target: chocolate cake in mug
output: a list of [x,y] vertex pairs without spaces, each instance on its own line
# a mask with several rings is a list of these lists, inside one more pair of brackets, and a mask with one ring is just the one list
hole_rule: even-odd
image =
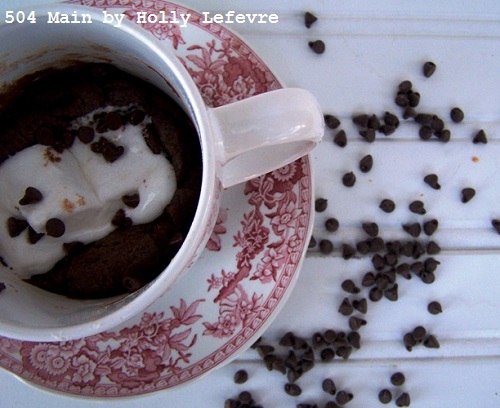
[[193,123],[177,103],[152,85],[109,64],[97,63],[79,63],[60,69],[47,69],[19,80],[2,98],[0,117],[0,255],[4,268],[45,290],[75,298],[103,298],[135,291],[152,280],[164,270],[183,242],[196,211],[201,183],[202,167],[199,139]]

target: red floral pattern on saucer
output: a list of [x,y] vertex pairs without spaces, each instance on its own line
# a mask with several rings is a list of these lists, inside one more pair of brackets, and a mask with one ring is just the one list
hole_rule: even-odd
[[[133,396],[170,388],[194,379],[235,357],[258,337],[283,305],[296,280],[309,238],[312,214],[310,158],[306,157],[268,174],[222,192],[222,206],[215,228],[204,252],[189,274],[181,279],[174,288],[148,308],[142,315],[131,319],[116,329],[78,340],[59,343],[41,342],[23,342],[0,337],[0,365],[23,378],[45,388],[78,395],[105,397]],[[177,55],[189,71],[209,106],[218,106],[281,87],[274,75],[251,49],[233,33],[216,24],[201,24],[202,16],[196,12],[168,2],[144,0],[74,0],[68,2],[121,11],[132,21],[140,10],[152,13],[175,11],[192,15],[186,28],[170,23],[143,24],[143,28],[162,41],[169,41]],[[185,38],[197,38],[196,43],[188,42]]]

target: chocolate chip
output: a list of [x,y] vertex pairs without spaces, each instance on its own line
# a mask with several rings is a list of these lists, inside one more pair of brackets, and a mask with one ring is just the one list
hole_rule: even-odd
[[412,82],[408,80],[403,80],[398,86],[399,91],[406,93],[412,90],[412,86],[413,86]]
[[468,187],[461,190],[462,200],[461,198],[462,203],[466,203],[468,202],[475,196],[476,192],[473,188]]
[[359,133],[364,139],[366,141],[370,143],[374,141],[376,137],[376,130],[372,128],[367,128],[369,129],[366,129],[359,131]]
[[135,208],[139,205],[140,201],[140,197],[138,193],[132,193],[134,194],[125,195],[122,197],[122,201],[127,207],[131,208]]
[[385,264],[385,261],[383,256],[379,254],[374,254],[376,255],[372,256],[371,261],[373,266],[376,270],[380,270],[384,268]]
[[427,333],[426,329],[422,326],[418,326],[413,329],[412,334],[413,337],[417,342],[418,343],[423,341]]
[[418,344],[412,335],[412,333],[406,333],[403,338],[403,340],[405,347],[408,351],[412,351],[413,347],[414,347]]
[[384,389],[380,391],[378,395],[378,398],[381,403],[386,404],[390,403],[392,399],[392,395],[390,391],[388,389]]
[[428,304],[427,308],[428,312],[433,315],[436,315],[442,313],[443,311],[441,304],[437,301],[432,301]]
[[145,113],[143,110],[139,109],[135,109],[129,114],[128,119],[129,123],[135,126],[140,125],[138,124],[142,123],[145,118]]
[[324,408],[339,408],[339,406],[335,403],[337,402],[332,401],[328,401],[325,405]]
[[367,323],[366,320],[363,319],[355,316],[351,316],[349,319],[348,323],[351,330],[356,331],[358,330]]
[[23,206],[26,205],[34,204],[40,202],[43,198],[43,196],[41,192],[37,189],[33,187],[27,187],[24,195],[19,201],[19,205]]
[[417,113],[414,108],[407,106],[404,110],[402,114],[402,116],[404,119],[415,118],[417,115]]
[[238,397],[238,401],[242,404],[252,405],[254,402],[253,398],[250,392],[246,391],[242,391],[239,395]]
[[77,131],[77,137],[82,143],[87,144],[91,143],[94,139],[95,135],[95,132],[93,128],[89,126],[81,126]]
[[124,147],[122,146],[117,145],[113,144],[108,144],[110,145],[107,145],[103,153],[103,157],[107,162],[112,163],[122,156],[124,152]]
[[485,131],[482,129],[475,134],[472,140],[474,144],[487,144],[488,141],[487,138]]
[[325,114],[324,117],[325,125],[330,129],[337,129],[340,125],[340,120],[336,117],[333,115],[329,114]]
[[347,144],[347,139],[346,132],[343,130],[339,130],[335,135],[333,139],[334,143],[340,147],[344,148]]
[[344,298],[338,310],[338,312],[344,316],[348,316],[351,315],[354,309],[348,298]]
[[383,296],[383,290],[382,290],[377,287],[373,287],[369,292],[369,299],[374,302],[376,302],[380,300]]
[[315,211],[318,212],[322,212],[326,210],[328,205],[328,203],[327,199],[321,198],[319,198],[315,200]]
[[419,130],[419,137],[423,140],[430,140],[434,132],[430,126],[426,125],[422,126],[421,126]]
[[418,106],[420,102],[420,94],[417,92],[410,92],[406,95],[408,96],[408,106],[414,108]]
[[343,175],[342,180],[343,185],[347,187],[353,187],[356,181],[356,177],[354,173],[352,172],[348,172]]
[[321,40],[317,40],[313,41],[310,41],[308,44],[311,49],[317,54],[321,54],[325,52],[326,47],[324,42]]
[[241,369],[237,371],[236,371],[233,378],[235,383],[237,384],[241,384],[245,383],[248,379],[248,374],[246,370],[242,369]]
[[314,248],[317,244],[317,242],[314,236],[311,236],[308,246],[308,249],[310,249]]
[[351,401],[353,398],[353,394],[345,391],[343,390],[342,390],[337,393],[336,398],[337,403],[341,405],[344,405]]
[[368,173],[372,168],[373,164],[373,157],[369,154],[365,156],[360,160],[359,167],[360,171],[364,173]]
[[34,244],[35,244],[46,234],[42,233],[37,233],[30,225],[28,228],[28,242],[33,245]]
[[333,360],[335,356],[335,352],[333,349],[329,348],[324,348],[320,353],[320,357],[323,362],[328,362]]
[[491,222],[492,225],[495,230],[499,235],[500,233],[500,219],[493,219]]
[[348,293],[355,294],[359,293],[361,291],[351,279],[347,279],[343,281],[341,285],[342,289]]
[[339,221],[335,218],[328,218],[325,222],[325,226],[326,230],[330,232],[334,232],[338,230],[339,226]]
[[386,111],[383,118],[385,124],[391,126],[395,129],[399,126],[399,120],[397,116],[390,112]]
[[324,254],[330,254],[334,249],[333,243],[330,240],[324,239],[320,241],[319,246],[320,251]]
[[363,298],[359,300],[357,299],[353,300],[352,303],[353,307],[359,312],[363,314],[366,314],[367,312],[367,303],[366,298]]
[[317,17],[313,14],[309,12],[305,12],[304,17],[304,21],[306,28],[309,28],[317,21]]
[[435,336],[431,334],[425,339],[423,343],[426,348],[429,348],[436,349],[440,348],[440,344]]
[[426,250],[427,254],[432,255],[434,255],[440,253],[441,249],[439,245],[434,241],[430,241],[427,245]]
[[433,219],[423,223],[423,227],[424,233],[428,236],[429,236],[433,235],[436,230],[437,230],[439,223],[437,219]]
[[113,112],[108,112],[104,118],[105,123],[108,129],[113,130],[118,130],[122,125],[122,119],[121,115],[117,112],[115,111],[111,111]]
[[408,393],[404,392],[394,401],[396,402],[396,406],[401,407],[406,407],[410,406],[410,397]]
[[124,210],[119,208],[111,220],[111,224],[117,227],[127,227],[132,225],[132,220],[128,217],[126,215]]
[[394,202],[392,200],[388,199],[383,199],[380,204],[379,207],[383,211],[387,213],[390,213],[394,211],[395,207],[396,207]]
[[322,381],[322,390],[331,395],[335,395],[337,391],[336,386],[334,382],[331,378],[327,378]]
[[462,110],[460,108],[456,107],[455,107],[451,109],[450,113],[450,117],[453,122],[458,123],[462,122],[464,118],[464,114]]
[[371,237],[375,237],[377,236],[379,232],[379,228],[377,224],[373,222],[366,222],[362,223],[362,229]]
[[416,223],[411,223],[403,224],[403,230],[413,237],[415,238],[419,236],[421,232],[421,226],[419,223],[415,222]]
[[353,123],[357,125],[362,128],[364,128],[368,127],[369,115],[365,114],[359,114],[361,115],[357,115],[352,118]]
[[356,253],[356,249],[352,246],[344,243],[343,245],[342,243],[342,258],[345,260],[351,259],[355,254]]
[[423,73],[426,78],[427,78],[431,77],[434,73],[436,69],[436,67],[435,63],[431,61],[428,61],[424,63],[423,68]]
[[405,378],[404,374],[401,372],[396,372],[392,374],[390,378],[390,382],[395,386],[402,386],[405,382],[406,379]]
[[423,202],[419,200],[414,200],[416,201],[411,202],[409,206],[410,211],[413,213],[422,215],[426,213],[425,207]]
[[423,180],[427,184],[432,188],[436,190],[439,190],[441,187],[438,181],[438,177],[436,174],[432,173],[425,176]]
[[441,142],[446,143],[450,141],[451,137],[451,132],[447,129],[442,129],[444,130],[435,133],[435,134]]
[[372,272],[368,272],[363,276],[362,281],[362,286],[365,287],[369,287],[374,285],[375,283],[375,276]]
[[57,218],[52,218],[47,221],[45,226],[47,235],[57,238],[62,236],[65,232],[65,225],[63,221]]
[[281,338],[279,342],[280,345],[286,347],[291,347],[294,345],[296,336],[295,335],[293,332],[286,332]]
[[302,393],[302,389],[296,384],[292,383],[286,383],[284,387],[285,392],[289,395],[294,397],[298,396]]
[[[361,348],[361,339],[360,335],[357,331],[353,329],[353,331],[349,332],[347,336],[347,340],[354,348],[359,349]],[[366,324],[366,320],[360,319],[360,326]]]
[[393,301],[397,301],[398,299],[398,286],[399,285],[395,284],[393,286],[388,289],[384,291],[384,295],[388,300]]

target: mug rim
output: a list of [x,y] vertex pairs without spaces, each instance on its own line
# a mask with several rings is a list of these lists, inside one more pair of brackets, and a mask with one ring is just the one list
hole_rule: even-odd
[[[211,126],[206,105],[195,83],[185,67],[166,45],[156,42],[132,22],[124,20],[120,27],[113,27],[125,37],[148,48],[148,52],[155,55],[176,78],[188,99],[190,116],[196,127],[201,147],[202,165],[202,178],[197,207],[191,226],[181,247],[172,260],[155,279],[135,292],[123,295],[115,301],[124,303],[109,313],[91,320],[66,326],[26,327],[0,320],[0,335],[21,340],[34,341],[64,341],[93,335],[113,328],[143,311],[171,288],[176,282],[189,268],[201,253],[215,224],[214,211],[219,208],[219,194],[221,186],[217,179],[214,130]],[[105,25],[102,11],[88,6],[50,3],[29,8],[36,11],[38,17],[47,16],[49,11],[82,10],[91,15],[93,24]],[[0,37],[5,31],[5,27],[12,28],[5,24],[0,24]],[[105,303],[111,298],[102,298]],[[92,26],[87,27],[92,31]]]

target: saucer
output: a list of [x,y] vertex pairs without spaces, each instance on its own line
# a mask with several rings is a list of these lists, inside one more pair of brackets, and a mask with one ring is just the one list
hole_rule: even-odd
[[[89,337],[60,343],[18,341],[0,336],[0,366],[34,384],[50,390],[81,396],[112,397],[134,396],[172,388],[195,379],[228,362],[247,349],[264,331],[283,306],[296,281],[312,230],[313,198],[310,158],[305,157],[287,166],[222,192],[222,205],[215,228],[205,250],[193,268],[168,292],[145,311],[114,329]],[[233,32],[215,23],[202,24],[202,15],[192,10],[169,2],[126,0],[73,0],[67,2],[87,5],[118,13],[122,12],[134,22],[139,11],[154,14],[191,13],[187,27],[178,24],[157,22],[140,24],[160,41],[170,43],[174,51],[189,71],[209,106],[219,106],[282,87],[272,72],[251,48]]]

